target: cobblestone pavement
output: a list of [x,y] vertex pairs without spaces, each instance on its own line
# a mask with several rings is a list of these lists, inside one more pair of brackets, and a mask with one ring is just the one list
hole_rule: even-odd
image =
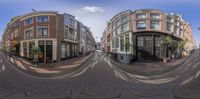
[[14,56],[10,57],[4,54],[0,52],[0,53],[2,56],[8,58],[6,59],[10,61],[10,63],[11,63],[18,69],[26,73],[34,76],[47,77],[53,77],[62,75],[70,73],[76,70],[81,67],[81,65],[85,63],[93,54],[94,53],[89,54],[86,56],[82,56],[66,60],[56,63],[44,64],[46,63],[40,63],[39,65],[35,65],[29,61],[25,60],[25,59]]
[[111,63],[118,67],[119,68],[127,72],[140,75],[144,75],[148,76],[153,75],[157,75],[168,72],[175,69],[176,68],[183,64],[184,64],[185,61],[192,56],[192,54],[186,57],[184,57],[180,59],[175,60],[171,60],[171,61],[167,63],[163,63],[163,61],[156,62],[150,61],[146,61],[134,62],[130,64],[124,64],[117,61],[113,59],[110,59]]
[[9,99],[13,98],[18,99],[38,99],[42,98],[59,99],[199,99],[200,95],[200,76],[200,56],[199,58],[200,51],[196,51],[185,63],[174,70],[160,75],[146,76],[137,75],[128,73],[119,69],[112,64],[111,64],[110,60],[106,55],[97,50],[90,60],[85,63],[83,67],[70,74],[57,77],[47,78],[34,77],[26,74],[18,70],[11,64],[6,61],[4,57],[0,57],[0,97]]

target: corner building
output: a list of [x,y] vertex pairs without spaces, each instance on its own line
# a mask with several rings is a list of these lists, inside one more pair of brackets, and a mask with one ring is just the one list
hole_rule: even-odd
[[[192,30],[190,24],[184,20],[182,16],[178,14],[174,13],[167,14],[159,10],[151,9],[140,9],[142,10],[131,11],[129,10],[121,12],[116,15],[108,22],[107,27],[105,31],[106,35],[104,34],[102,38],[107,38],[106,42],[107,48],[106,52],[111,52],[118,55],[114,56],[120,61],[124,63],[130,63],[130,61],[137,60],[158,60],[162,59],[164,52],[163,53],[162,42],[162,37],[167,36],[167,35],[171,36],[173,40],[172,39],[173,44],[178,44],[179,41],[183,40],[187,40],[187,42],[184,49],[185,49],[184,54],[187,55],[189,54],[191,50],[193,50],[195,46],[195,42],[192,36]],[[168,56],[169,55],[173,54],[169,51],[168,52]]]
[[[79,56],[80,51],[80,34],[78,24],[82,24],[77,20],[76,20],[74,16],[66,13],[60,14],[56,11],[36,11],[34,12],[28,13],[23,15],[12,18],[10,22],[8,23],[6,28],[3,34],[3,45],[5,48],[4,50],[7,52],[11,52],[21,57],[32,60],[35,56],[31,53],[31,49],[34,47],[39,47],[42,52],[42,56],[38,58],[40,62],[57,62],[61,60],[63,60],[74,57]],[[92,35],[91,37],[92,33],[89,29],[90,35],[85,35],[92,39],[92,43],[95,43]],[[89,47],[94,48],[93,44],[89,44],[91,45],[84,45]]]

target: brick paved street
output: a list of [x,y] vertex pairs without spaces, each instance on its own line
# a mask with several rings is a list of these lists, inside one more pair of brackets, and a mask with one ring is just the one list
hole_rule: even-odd
[[23,73],[15,68],[12,64],[5,60],[5,57],[1,56],[0,61],[0,97],[6,97],[9,99],[13,98],[18,99],[37,99],[41,98],[48,97],[52,99],[198,99],[200,91],[199,84],[200,76],[200,56],[199,58],[200,51],[196,51],[185,63],[178,67],[174,70],[158,75],[146,76],[131,74],[117,68],[115,65],[111,64],[110,59],[106,55],[99,51],[96,51],[92,57],[80,68],[74,72],[68,75],[58,76],[60,77],[44,78],[36,77]]
[[37,64],[39,65],[34,65],[31,61],[25,60],[25,59],[14,56],[10,57],[5,55],[2,53],[2,56],[6,57],[13,65],[15,65],[16,68],[28,74],[36,76],[45,77],[53,77],[65,74],[70,73],[74,71],[80,67],[81,67],[81,65],[85,63],[93,54],[93,53],[90,54],[85,56],[81,56],[70,59],[56,63],[48,63],[50,64],[42,63]]

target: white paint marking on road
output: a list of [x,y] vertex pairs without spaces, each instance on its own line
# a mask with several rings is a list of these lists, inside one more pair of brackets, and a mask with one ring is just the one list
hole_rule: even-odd
[[118,79],[119,77],[117,71],[118,70],[114,70],[115,75]]
[[195,78],[199,77],[200,73],[200,71],[198,71],[195,76]]
[[90,66],[86,67],[80,72],[76,74],[71,76],[71,77],[75,77],[80,75],[87,71],[90,67],[92,65],[88,65]]
[[199,64],[200,62],[196,63],[192,68],[192,69],[196,68]]
[[144,83],[153,84],[161,84],[168,83],[172,81],[173,81],[178,78],[178,76],[174,76],[176,77],[166,78],[157,79],[149,80],[138,79],[136,80]]
[[109,67],[113,68],[112,64],[111,64],[110,60],[108,61],[107,59],[106,61],[109,65]]
[[17,60],[18,61],[14,61],[18,64],[16,65],[22,68],[22,69],[27,70],[22,64],[21,62]]
[[5,71],[5,65],[3,63],[2,67],[2,71]]
[[117,72],[120,78],[124,80],[124,81],[128,81],[128,78],[123,74],[119,72]]
[[187,84],[187,83],[191,82],[194,78],[194,76],[192,76],[190,77],[181,83],[181,85]]
[[95,64],[96,66],[97,61],[95,61],[95,63],[94,61],[90,67],[91,69],[94,68]]

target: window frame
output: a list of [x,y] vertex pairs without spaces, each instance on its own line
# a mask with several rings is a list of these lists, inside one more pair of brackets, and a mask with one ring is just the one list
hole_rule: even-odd
[[[122,27],[122,32],[126,32],[130,30],[129,23],[130,22],[123,24]],[[124,30],[125,28],[126,26],[126,30]]]
[[[161,19],[161,15],[158,13],[150,13],[150,18],[153,19]],[[158,15],[158,16],[157,17],[157,15]]]
[[[37,22],[45,22],[49,22],[49,16],[47,15],[41,15],[41,16],[37,16],[36,21]],[[39,17],[46,17],[48,18],[46,19],[48,20],[44,21],[44,19],[42,18],[42,20],[39,20]]]
[[[33,37],[33,29],[26,29],[24,32],[24,39],[28,39]],[[29,32],[29,36],[27,38],[26,34],[28,30]],[[31,32],[30,33],[30,31],[31,31]]]
[[[48,37],[49,35],[49,26],[37,26],[37,36],[40,37]],[[47,29],[47,35],[43,35],[44,33],[43,29],[44,30],[45,29]],[[42,29],[42,36],[41,34],[40,34],[39,29]]]
[[[145,30],[147,28],[146,25],[146,21],[144,20],[140,21],[138,21],[136,22],[136,26],[137,30]],[[145,27],[142,27],[142,24],[144,24]],[[140,23],[140,22],[144,22],[144,23]],[[139,26],[140,24],[141,26]]]
[[147,18],[147,14],[145,13],[137,13],[136,16],[137,19],[146,19]]
[[[150,28],[151,30],[161,30],[161,22],[156,20],[152,20],[150,21]],[[158,29],[156,25],[158,25],[159,27]],[[156,23],[159,23],[159,24],[156,24]],[[153,27],[152,25],[154,25]],[[155,23],[153,24],[153,23]]]
[[[24,24],[25,26],[33,24],[33,18],[32,17],[30,18],[24,19]],[[28,19],[29,20],[31,20],[30,24],[29,22]],[[27,24],[27,22],[28,22],[28,23]]]

